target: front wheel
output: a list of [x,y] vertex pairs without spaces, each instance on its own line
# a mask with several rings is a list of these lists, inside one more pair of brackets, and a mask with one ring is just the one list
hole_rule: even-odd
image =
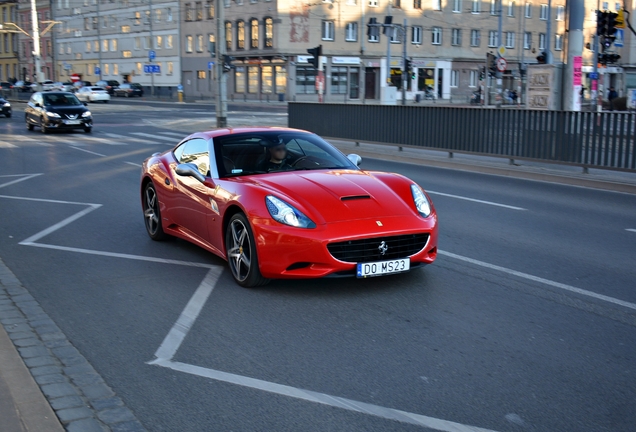
[[149,182],[144,188],[143,203],[143,210],[146,230],[151,239],[158,241],[163,240],[168,237],[163,231],[158,198],[153,182]]
[[85,127],[84,130],[85,133],[92,133],[92,127]]
[[259,269],[255,240],[248,221],[244,214],[238,213],[233,215],[228,224],[226,231],[225,238],[227,259],[232,275],[237,283],[241,286],[249,288],[267,284],[270,281],[262,276]]

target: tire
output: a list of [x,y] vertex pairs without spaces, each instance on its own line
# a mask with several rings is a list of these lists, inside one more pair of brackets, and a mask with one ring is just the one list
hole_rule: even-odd
[[166,240],[167,236],[163,230],[158,198],[156,192],[155,185],[150,181],[145,187],[143,193],[142,204],[144,216],[144,221],[147,232],[150,238],[156,241]]
[[92,133],[92,127],[85,127],[84,130],[84,132],[89,134]]
[[7,114],[5,115],[7,118],[11,118],[12,114]]
[[28,122],[30,121],[26,120],[26,126],[28,131],[33,131],[34,127],[34,125]]
[[104,100],[104,103],[107,103],[105,104],[109,103],[109,100]]
[[267,284],[269,280],[263,277],[260,272],[255,240],[249,223],[243,213],[237,213],[231,217],[225,232],[226,253],[229,267],[233,277],[240,286],[248,288],[260,286]]
[[44,121],[42,117],[40,120],[40,127],[41,131],[43,134],[47,134],[49,131],[44,125]]
[[130,97],[130,93],[126,92],[128,93],[125,93],[126,97],[129,98]]

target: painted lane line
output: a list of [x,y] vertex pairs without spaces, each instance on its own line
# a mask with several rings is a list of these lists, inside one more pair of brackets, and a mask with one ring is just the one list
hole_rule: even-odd
[[131,135],[139,136],[149,138],[156,139],[173,142],[176,146],[177,142],[174,138],[160,136],[158,135],[151,134],[139,132],[132,132]]
[[553,281],[514,270],[480,261],[470,258],[448,252],[439,250],[439,254],[443,255],[479,266],[502,272],[511,275],[547,285],[571,292],[590,297],[610,303],[625,307],[636,311],[636,304],[586,290],[565,284]]
[[138,167],[142,167],[142,164],[135,163],[131,162],[127,162],[127,161],[123,163],[131,165]]
[[55,224],[50,227],[43,230],[35,234],[21,242],[18,244],[27,245],[31,245],[38,240],[58,230],[102,206],[101,204],[92,204],[87,208]]
[[79,248],[62,246],[40,243],[30,242],[28,239],[19,243],[20,245],[36,247],[47,249],[57,250],[71,252],[80,253],[88,255],[92,255],[141,261],[177,265],[200,268],[210,268],[218,267],[211,264],[160,258],[145,256],[112,252],[94,250]]
[[104,135],[108,136],[110,138],[119,139],[123,139],[127,138],[126,136],[117,134],[109,133],[104,133]]
[[78,150],[91,154],[102,157],[106,157],[106,155],[101,154],[77,147],[73,146],[69,146],[69,148],[75,149]]
[[42,173],[37,173],[39,174],[35,174],[15,175],[8,175],[0,176],[1,177],[12,177],[17,176],[22,177],[15,180],[2,184],[0,184],[0,188],[15,184],[38,176],[42,175]]
[[0,148],[17,148],[17,146],[8,142],[4,141],[0,141]]
[[514,210],[518,210],[525,211],[526,209],[518,207],[503,204],[487,201],[481,200],[460,196],[432,191],[426,189],[426,193],[437,195],[454,198],[479,203],[506,208]]
[[113,140],[105,138],[91,137],[86,137],[82,139],[92,143],[108,145],[113,145],[117,146],[122,145],[127,145],[127,143],[113,142]]
[[248,377],[182,363],[163,360],[157,360],[153,364],[177,371],[228,383],[315,403],[361,413],[399,422],[406,423],[445,432],[495,432],[491,430],[463,424],[418,414],[330,395]]
[[182,139],[189,135],[175,132],[165,132],[161,131],[160,134],[172,136]]
[[[88,206],[96,206],[100,208],[101,204],[88,203],[82,202],[76,202],[60,200],[48,199],[41,198],[21,197],[12,196],[0,195],[0,199],[1,198],[30,201],[41,202],[53,203],[60,204],[66,204]],[[32,178],[41,174],[30,175],[28,178]]]
[[636,229],[626,229],[626,231],[633,232],[635,232],[636,234]]
[[[191,298],[178,319],[158,349],[155,354],[157,360],[171,360],[174,356],[191,328],[209,297],[224,269],[223,267],[215,266],[209,270],[206,276]],[[148,363],[153,365],[153,362]]]

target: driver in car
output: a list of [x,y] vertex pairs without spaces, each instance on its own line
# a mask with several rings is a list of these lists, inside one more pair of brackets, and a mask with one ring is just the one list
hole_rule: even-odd
[[286,143],[282,142],[265,142],[264,144],[267,149],[266,158],[260,165],[260,170],[268,172],[273,171],[290,170],[294,168],[286,161],[287,153]]

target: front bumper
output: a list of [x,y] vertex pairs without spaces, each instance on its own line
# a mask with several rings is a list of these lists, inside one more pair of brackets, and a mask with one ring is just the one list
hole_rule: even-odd
[[2,109],[2,114],[6,116],[12,114],[12,108],[10,107],[1,107]]
[[327,245],[331,243],[373,238],[379,244],[382,240],[393,236],[428,233],[428,239],[422,249],[410,255],[411,267],[431,263],[436,259],[438,238],[436,213],[425,219],[418,216],[382,218],[380,227],[376,219],[366,219],[340,222],[319,226],[314,229],[303,229],[286,226],[268,219],[260,219],[252,220],[261,274],[267,278],[279,279],[314,278],[329,276],[356,276],[356,263],[340,261],[329,252]]
[[[50,118],[46,120],[45,127],[49,129],[69,130],[72,129],[84,129],[93,127],[93,122],[92,117],[87,117],[74,120],[70,119],[66,119]],[[76,120],[79,123],[75,123]]]

